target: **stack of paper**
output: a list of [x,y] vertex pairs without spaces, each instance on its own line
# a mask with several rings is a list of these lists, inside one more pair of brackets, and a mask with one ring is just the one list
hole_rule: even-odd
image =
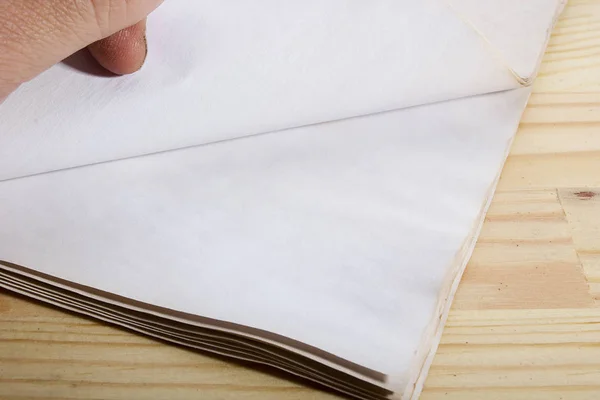
[[471,252],[546,44],[564,0],[302,0],[169,0],[149,19],[150,51],[146,67],[134,76],[107,77],[75,59],[56,66],[22,87],[0,106],[0,283],[1,287],[143,333],[196,348],[273,366],[324,384],[359,399],[416,398],[420,393],[460,277]]

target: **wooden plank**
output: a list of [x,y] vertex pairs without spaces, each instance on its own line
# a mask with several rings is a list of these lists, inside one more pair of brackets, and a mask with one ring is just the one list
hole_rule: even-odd
[[511,310],[453,311],[422,399],[427,400],[450,399],[569,399],[597,399],[600,391],[600,308],[587,309]]
[[508,192],[498,193],[488,213],[485,224],[453,305],[455,309],[571,308],[590,307],[594,305],[572,238],[571,231],[557,192],[553,190],[526,192]]
[[590,287],[590,291],[595,300],[600,304],[600,197],[600,190],[589,188],[577,188],[560,190],[559,195],[567,216],[572,234],[573,240],[577,253]]

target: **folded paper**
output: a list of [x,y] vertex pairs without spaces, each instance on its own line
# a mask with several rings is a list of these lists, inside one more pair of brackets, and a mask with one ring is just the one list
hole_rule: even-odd
[[415,398],[419,395],[462,271],[466,265],[522,112],[551,29],[562,6],[562,1],[450,1],[346,0],[316,1],[168,0],[150,20],[150,56],[142,72],[129,77],[106,77],[71,61],[56,66],[15,92],[0,109],[0,286],[134,330],[185,345],[266,364],[300,375],[360,399]]

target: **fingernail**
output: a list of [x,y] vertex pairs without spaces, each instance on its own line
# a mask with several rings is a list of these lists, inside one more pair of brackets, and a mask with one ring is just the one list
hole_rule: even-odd
[[145,34],[141,39],[142,43],[141,44],[143,47],[144,54],[143,58],[140,63],[138,69],[137,67],[136,72],[142,69],[146,61],[146,60],[148,53],[148,47],[147,38]]
[[145,52],[144,58],[142,64],[144,64],[148,55],[148,45],[147,38],[146,34],[144,34],[143,39],[144,48]]

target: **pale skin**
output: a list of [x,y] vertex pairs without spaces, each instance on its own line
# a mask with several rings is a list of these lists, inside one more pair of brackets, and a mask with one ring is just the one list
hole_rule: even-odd
[[0,103],[21,85],[72,54],[86,47],[100,65],[112,73],[119,75],[134,73],[143,66],[147,53],[146,28],[146,17],[164,0],[0,0]]

